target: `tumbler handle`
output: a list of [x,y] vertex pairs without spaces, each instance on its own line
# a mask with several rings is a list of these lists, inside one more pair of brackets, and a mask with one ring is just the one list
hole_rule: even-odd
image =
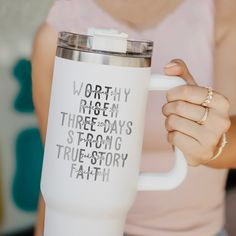
[[[183,154],[179,149],[175,147],[175,160],[174,167],[169,171],[162,173],[140,173],[138,184],[138,191],[145,191],[166,190],[170,190],[175,188],[181,184],[185,178],[187,173],[187,165],[186,160]],[[187,84],[182,78],[176,76],[172,76],[160,75],[155,74],[151,76],[149,87],[149,91],[153,91],[168,90],[172,88]]]

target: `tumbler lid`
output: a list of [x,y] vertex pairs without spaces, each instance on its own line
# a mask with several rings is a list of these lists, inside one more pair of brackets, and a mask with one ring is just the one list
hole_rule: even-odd
[[117,54],[121,56],[148,57],[152,57],[153,46],[153,42],[146,40],[138,40],[128,39],[128,35],[124,33],[120,33],[115,30],[103,30],[105,29],[99,30],[96,29],[95,31],[88,30],[88,34],[80,34],[69,32],[64,31],[59,33],[58,40],[58,46],[61,47],[70,49],[75,50],[91,52],[110,54]]
[[92,30],[90,29],[88,30],[88,34],[93,36],[92,47],[93,50],[97,50],[111,52],[126,53],[127,49],[127,47],[128,41],[127,43],[128,38],[128,34],[121,32],[121,33],[116,30],[111,29],[111,30],[98,29],[94,28]]

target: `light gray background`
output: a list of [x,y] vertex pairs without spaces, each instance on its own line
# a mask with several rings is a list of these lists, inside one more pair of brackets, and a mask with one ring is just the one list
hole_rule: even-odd
[[12,59],[19,55],[30,54],[32,42],[35,32],[39,24],[44,20],[53,1],[54,0],[0,0],[0,62],[1,66],[10,63]]
[[32,225],[35,220],[35,213],[30,213],[24,212],[16,208],[12,202],[11,187],[15,166],[14,147],[15,137],[17,132],[25,127],[37,125],[35,117],[33,114],[23,114],[15,112],[12,107],[13,101],[18,91],[18,84],[11,74],[12,67],[17,59],[21,57],[30,58],[33,39],[38,26],[44,20],[53,1],[54,0],[0,0],[0,173],[3,178],[3,182],[4,214],[4,223],[2,228],[0,225],[0,235],[4,232],[9,232],[13,230],[19,230],[28,226]]

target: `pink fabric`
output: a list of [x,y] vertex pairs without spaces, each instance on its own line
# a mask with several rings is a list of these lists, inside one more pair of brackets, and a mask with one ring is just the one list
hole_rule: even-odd
[[[155,44],[152,67],[154,73],[162,73],[164,65],[174,58],[180,58],[184,60],[195,78],[200,85],[213,85],[213,60],[214,34],[213,30],[214,26],[214,5],[213,0],[185,0],[173,13],[169,15],[156,27],[140,32],[133,30],[126,25],[113,19],[109,14],[105,12],[92,0],[58,0],[54,4],[49,13],[47,21],[55,30],[60,31],[64,30],[78,32],[86,32],[88,27],[98,27],[115,28],[120,30],[129,34],[130,38],[145,39],[153,40]],[[189,167],[188,175],[184,183],[178,188],[172,191],[162,192],[139,192],[135,202],[127,217],[126,232],[132,235],[159,236],[207,236],[214,235],[224,226],[224,187],[227,171],[208,168],[203,166],[198,168]],[[173,161],[173,155],[166,141],[166,132],[164,128],[164,117],[160,117],[161,108],[165,101],[163,93],[150,92],[148,101],[144,142],[145,146],[151,141],[156,140],[158,147],[160,147],[160,152],[144,152],[141,167],[142,171],[160,171],[167,170]]]

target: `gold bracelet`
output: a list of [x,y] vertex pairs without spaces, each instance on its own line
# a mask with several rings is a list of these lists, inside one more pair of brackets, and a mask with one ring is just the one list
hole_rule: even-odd
[[220,155],[222,153],[223,149],[227,143],[227,140],[226,133],[224,133],[221,138],[219,143],[217,152],[214,156],[202,164],[206,164],[212,161],[217,159]]

